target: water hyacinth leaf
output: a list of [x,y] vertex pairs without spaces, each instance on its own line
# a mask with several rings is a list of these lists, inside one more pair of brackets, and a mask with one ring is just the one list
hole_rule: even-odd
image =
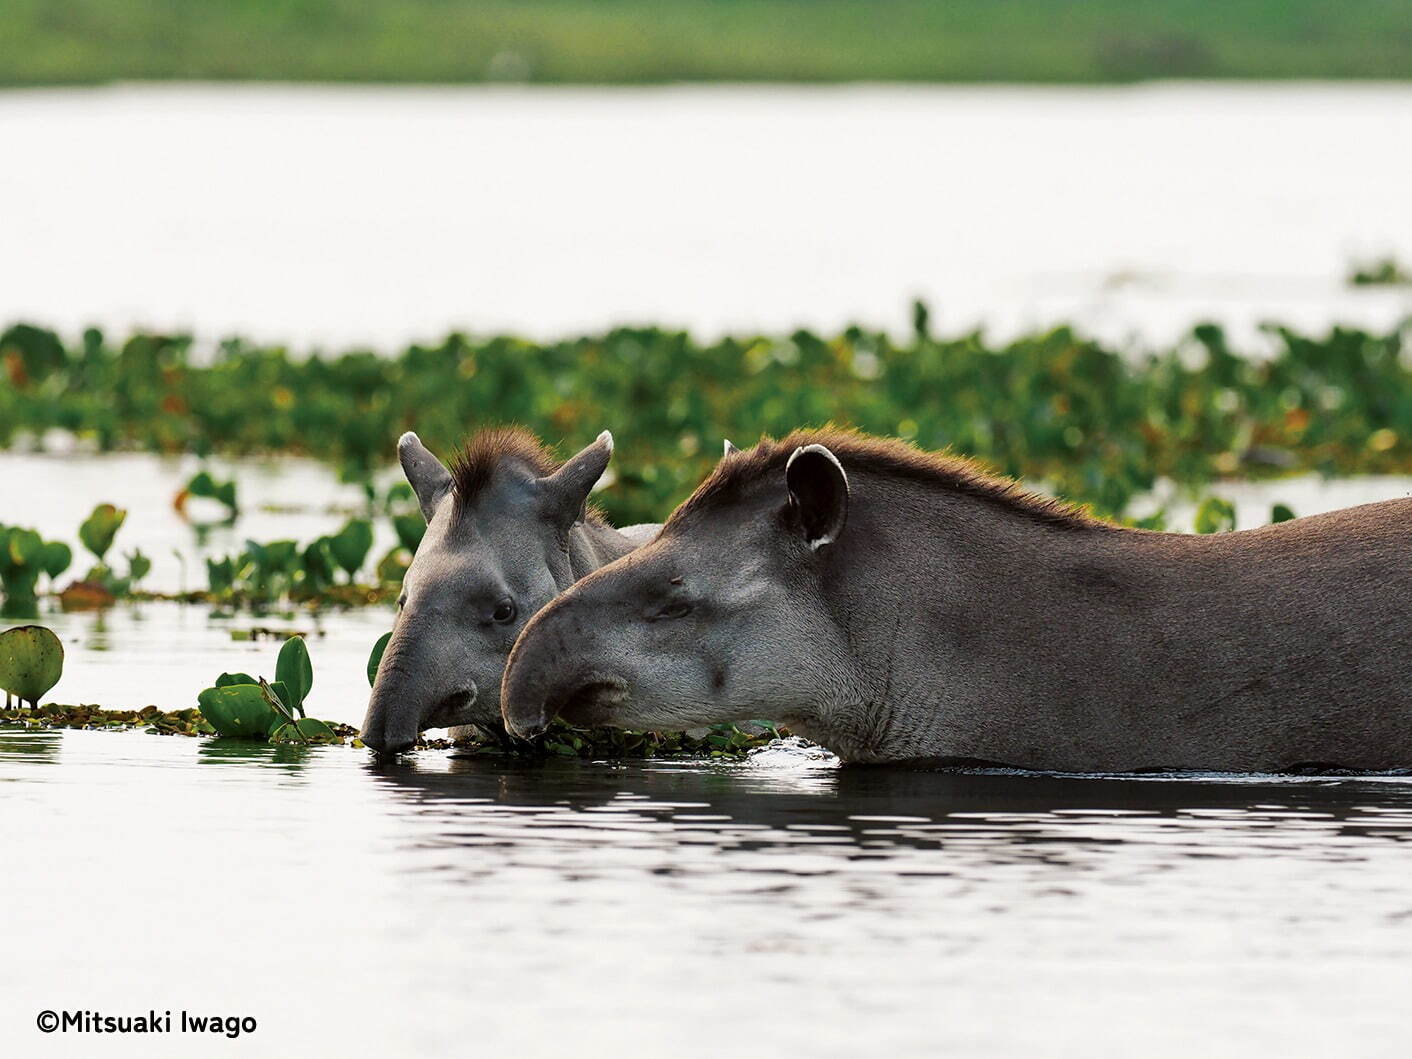
[[1233,504],[1223,499],[1215,497],[1207,497],[1198,507],[1195,518],[1195,529],[1198,534],[1205,534],[1234,531],[1236,523],[1236,513]]
[[401,546],[414,555],[425,533],[426,524],[421,515],[402,514],[393,516],[392,521],[396,533]]
[[253,685],[257,685],[257,678],[244,673],[236,673],[224,672],[215,680],[215,687],[219,688],[229,686],[245,684]]
[[362,566],[372,545],[373,537],[373,530],[371,522],[365,519],[352,519],[336,534],[328,539],[329,548],[336,562],[347,574],[350,580]]
[[302,561],[306,580],[314,587],[321,587],[334,583],[335,565],[329,545],[329,537],[320,537],[311,543],[303,552]]
[[194,475],[187,485],[185,492],[191,495],[215,500],[221,503],[233,512],[237,507],[235,485],[234,481],[218,481],[207,471],[203,470]]
[[289,693],[288,704],[302,715],[304,701],[312,687],[313,677],[312,661],[303,637],[295,636],[288,639],[281,648],[276,665],[276,681],[285,685]]
[[150,559],[138,548],[127,555],[128,567],[128,576],[127,580],[130,585],[134,586],[144,578],[150,572],[152,564]]
[[381,660],[392,635],[390,631],[379,638],[373,646],[367,665],[367,675],[370,686],[374,685]]
[[12,628],[0,634],[0,687],[37,707],[39,699],[46,694],[58,683],[63,671],[64,652],[61,640],[50,630],[44,626],[30,625]]
[[388,585],[401,584],[411,563],[411,559],[408,552],[400,546],[394,546],[379,561],[376,568],[378,583]]
[[86,548],[102,561],[127,515],[127,511],[116,508],[113,504],[104,503],[96,506],[91,514],[79,527],[80,539]]
[[206,559],[206,564],[209,590],[212,594],[219,595],[230,591],[233,586],[235,573],[234,565],[230,557],[225,557],[219,560]]
[[9,535],[9,557],[11,562],[20,566],[33,568],[37,571],[41,569],[45,548],[43,540],[36,531],[24,529],[13,529]]
[[295,721],[283,723],[272,732],[270,737],[273,742],[292,742],[341,743],[343,739],[324,722],[315,718],[301,717]]
[[67,544],[57,541],[51,541],[45,543],[40,560],[40,565],[51,580],[56,578],[68,569],[72,561],[72,551]]
[[209,688],[200,693],[198,701],[201,712],[207,721],[220,735],[248,739],[266,739],[272,730],[285,721],[269,703],[261,687],[252,683]]

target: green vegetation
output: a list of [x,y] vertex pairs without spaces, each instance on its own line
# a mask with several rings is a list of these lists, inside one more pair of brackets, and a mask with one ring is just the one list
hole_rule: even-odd
[[72,551],[66,544],[56,541],[45,541],[36,530],[0,525],[0,592],[4,598],[0,608],[0,615],[12,617],[36,617],[39,576],[46,575],[51,585],[72,563]]
[[[368,352],[305,356],[231,340],[213,357],[197,358],[185,337],[138,334],[115,346],[92,329],[72,348],[47,331],[20,325],[0,334],[0,359],[16,384],[0,389],[0,446],[64,429],[103,449],[138,448],[162,452],[303,453],[333,462],[356,481],[391,463],[396,437],[414,427],[433,450],[445,455],[470,431],[499,422],[518,422],[572,451],[609,426],[618,440],[613,484],[595,497],[619,524],[659,520],[703,478],[717,459],[722,435],[746,445],[759,435],[832,421],[963,453],[1111,516],[1125,516],[1129,503],[1164,477],[1198,495],[1221,479],[1269,477],[1303,471],[1342,474],[1412,472],[1412,365],[1405,356],[1409,327],[1382,334],[1339,328],[1319,338],[1272,326],[1273,356],[1248,358],[1231,349],[1221,329],[1202,325],[1174,349],[1137,357],[1061,329],[996,345],[979,334],[933,337],[919,305],[916,333],[905,341],[855,327],[831,338],[810,334],[730,338],[704,345],[676,332],[637,328],[545,344],[509,337],[473,339],[458,335],[387,358]],[[365,560],[368,534],[354,526],[302,549],[293,541],[255,545],[211,569],[212,596],[301,594],[358,593],[346,584]],[[417,518],[390,497],[383,506],[407,517],[396,525],[414,545]]]
[[305,716],[303,701],[313,683],[312,661],[301,637],[291,637],[285,642],[278,656],[275,682],[241,673],[222,673],[212,686],[201,692],[198,699],[201,714],[215,732],[226,737],[300,743],[341,742],[342,737],[331,724]]
[[1308,78],[1406,78],[1412,69],[1412,7],[1401,0],[1346,0],[1338,5],[1312,0],[674,0],[287,0],[278,3],[236,0],[9,0],[0,21],[0,78],[11,84],[52,84],[127,79],[259,79],[335,81],[496,81],[644,83],[680,80],[817,81],[877,80],[1094,82],[1177,77]]
[[1403,286],[1412,285],[1412,273],[1407,270],[1392,256],[1354,265],[1348,277],[1348,283],[1353,286]]
[[[101,730],[119,730],[141,728],[152,734],[211,735],[215,732],[196,707],[174,711],[163,711],[153,705],[139,710],[107,710],[91,704],[73,705],[49,703],[35,709],[9,708],[0,713],[0,722],[31,727]],[[342,735],[355,734],[348,726],[339,726]]]
[[54,687],[62,676],[64,657],[63,644],[52,631],[42,626],[31,625],[12,628],[0,634],[0,687],[6,691],[6,707],[11,707],[10,698],[12,694],[37,709],[39,699]]
[[1208,497],[1199,505],[1195,515],[1194,528],[1196,533],[1205,534],[1234,531],[1236,525],[1236,512],[1234,506],[1229,501],[1215,497]]
[[[337,534],[321,536],[302,548],[295,540],[286,539],[262,543],[249,540],[238,554],[206,559],[208,588],[203,600],[228,605],[267,606],[285,598],[297,602],[357,604],[383,601],[399,586],[412,557],[399,545],[390,550],[377,565],[378,586],[357,585],[356,576],[365,564],[373,536],[372,523],[366,519],[350,519]],[[344,570],[345,582],[337,583],[336,570]]]
[[205,469],[194,475],[174,499],[174,507],[185,517],[187,504],[190,498],[197,497],[214,500],[226,507],[226,521],[234,521],[239,512],[236,485],[233,480],[217,480]]

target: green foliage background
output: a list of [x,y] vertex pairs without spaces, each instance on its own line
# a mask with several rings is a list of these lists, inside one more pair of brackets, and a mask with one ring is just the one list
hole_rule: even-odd
[[747,446],[762,435],[830,421],[975,456],[1002,473],[1028,479],[1108,515],[1119,515],[1161,475],[1196,489],[1222,477],[1258,477],[1307,470],[1331,473],[1412,472],[1412,369],[1406,356],[1410,327],[1382,334],[1339,328],[1320,338],[1272,327],[1273,357],[1240,356],[1217,327],[1203,326],[1172,350],[1137,357],[1061,329],[994,346],[980,334],[933,338],[919,305],[915,334],[905,341],[856,328],[828,338],[810,334],[727,338],[705,345],[680,332],[634,328],[546,344],[506,336],[477,339],[458,334],[387,357],[365,352],[307,356],[232,340],[213,355],[197,356],[188,337],[136,334],[117,344],[92,329],[71,345],[49,331],[22,324],[0,334],[0,447],[58,428],[88,440],[100,449],[137,448],[164,452],[299,453],[334,462],[355,480],[393,463],[396,437],[412,428],[442,456],[474,430],[497,423],[522,423],[567,454],[606,428],[614,430],[616,484],[598,499],[620,523],[659,520],[699,482],[719,458],[723,436]]
[[548,82],[644,83],[679,80],[834,81],[852,80],[1097,82],[1170,77],[1304,78],[1405,78],[1412,74],[1412,5],[1403,0],[955,0],[7,0],[0,8],[0,84],[61,84],[123,79],[256,79],[329,81],[470,82],[507,77]]

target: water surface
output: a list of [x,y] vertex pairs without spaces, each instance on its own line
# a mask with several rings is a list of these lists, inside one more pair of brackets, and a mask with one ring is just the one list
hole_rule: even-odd
[[[384,769],[351,748],[276,749],[144,734],[0,731],[7,916],[1,1037],[37,1054],[98,1054],[93,1041],[38,1037],[32,1022],[41,1007],[88,1006],[116,1012],[167,1006],[255,1015],[260,1026],[241,1054],[781,1055],[1402,1055],[1411,1030],[1404,990],[1412,946],[1412,783],[1397,779],[1072,778],[845,769],[776,749],[736,767],[673,763],[516,765],[429,752]],[[189,1042],[107,1038],[102,1054],[195,1054]]]
[[561,336],[628,322],[690,327],[701,332],[838,328],[849,321],[905,329],[912,296],[929,298],[939,327],[985,326],[998,333],[1068,321],[1113,340],[1166,343],[1204,317],[1229,323],[1243,344],[1261,319],[1318,329],[1337,319],[1383,328],[1412,310],[1412,288],[1348,288],[1343,282],[1353,260],[1393,254],[1412,262],[1412,85],[1176,83],[1127,87],[1043,88],[933,86],[581,88],[162,85],[0,93],[0,139],[24,146],[24,163],[0,169],[1,321],[24,317],[72,331],[85,325],[191,327],[209,341],[234,331],[278,342],[390,348],[457,328]]

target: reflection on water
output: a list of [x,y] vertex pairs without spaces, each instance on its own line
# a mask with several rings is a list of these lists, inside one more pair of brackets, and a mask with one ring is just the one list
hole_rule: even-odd
[[[37,983],[62,980],[77,1003],[149,1005],[153,983],[188,982],[182,1002],[255,1013],[262,1029],[243,1044],[264,1055],[304,1048],[420,1054],[718,1054],[725,1046],[749,1054],[1083,1055],[1333,1051],[1350,1055],[1390,1054],[1411,1028],[1402,994],[1412,947],[1412,781],[1392,778],[1072,778],[843,768],[778,755],[772,765],[513,763],[435,753],[381,767],[351,748],[269,748],[128,734],[6,732],[0,767],[6,795],[7,896],[30,913],[8,926],[13,951],[35,954],[25,972],[7,966],[0,986],[21,1008],[48,995]],[[159,893],[169,909],[155,917],[141,910]],[[132,907],[114,907],[112,895],[149,895]],[[140,980],[115,975],[117,953]]]

